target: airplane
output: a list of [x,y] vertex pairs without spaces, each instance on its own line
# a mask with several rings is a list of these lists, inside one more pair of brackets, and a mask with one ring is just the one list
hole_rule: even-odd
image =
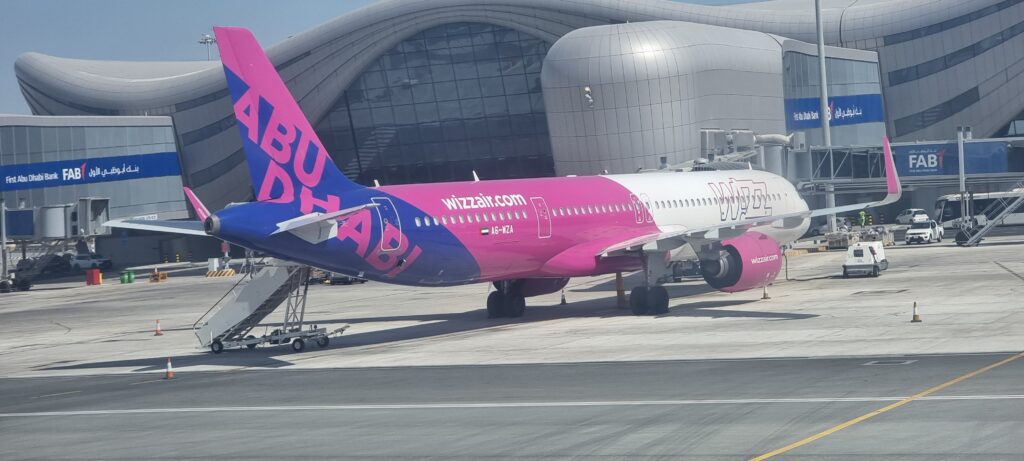
[[812,217],[853,211],[897,202],[902,193],[888,140],[883,138],[887,194],[881,201],[811,210],[788,179],[768,172],[747,169],[488,180],[454,182],[366,187],[349,180],[336,166],[252,33],[243,28],[215,27],[215,32],[256,199],[210,213],[190,189],[184,190],[200,221],[113,220],[107,226],[210,236],[281,259],[385,283],[418,286],[446,286],[488,282],[496,288],[486,299],[489,317],[522,317],[526,298],[563,290],[570,278],[643,270],[643,282],[630,290],[629,303],[634,315],[665,314],[670,298],[663,284],[672,258],[687,244],[698,254],[703,279],[716,290],[735,292],[759,288],[771,283],[781,271],[782,245],[797,240],[808,228]]

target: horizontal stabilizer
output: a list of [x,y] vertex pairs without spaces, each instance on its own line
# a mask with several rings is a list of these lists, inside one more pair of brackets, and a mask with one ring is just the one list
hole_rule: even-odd
[[204,224],[200,221],[149,220],[135,219],[115,219],[102,224],[107,227],[142,230],[169,233],[191,235],[208,236],[204,229]]
[[278,234],[284,232],[289,232],[311,243],[319,243],[337,235],[337,219],[345,217],[370,208],[378,206],[375,202],[328,213],[315,212],[277,223],[277,229],[271,235]]

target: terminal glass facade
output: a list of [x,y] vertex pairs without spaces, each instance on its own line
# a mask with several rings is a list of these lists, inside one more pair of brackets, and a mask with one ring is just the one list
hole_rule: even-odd
[[552,176],[554,171],[540,80],[541,65],[550,45],[544,41],[504,27],[475,23],[453,23],[432,28],[412,36],[378,59],[341,95],[315,129],[338,166],[350,177],[366,185],[378,180],[383,184],[393,184],[469,180],[474,170],[484,179]]
[[[178,156],[170,120],[163,126],[96,126],[31,126],[8,124],[0,116],[0,171],[5,172],[0,177],[22,176],[26,179],[34,179],[30,174],[38,175],[53,171],[55,178],[33,187],[31,180],[21,185],[12,179],[0,185],[8,209],[31,208],[72,203],[83,197],[110,198],[109,218],[142,216],[163,219],[189,217],[184,201]],[[32,165],[56,165],[37,169]]]

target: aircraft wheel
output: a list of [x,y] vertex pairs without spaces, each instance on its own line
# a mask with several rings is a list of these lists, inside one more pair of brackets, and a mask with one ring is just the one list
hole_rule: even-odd
[[632,289],[629,296],[629,303],[633,314],[638,316],[647,314],[648,310],[647,295],[647,287],[639,286]]
[[316,343],[318,347],[322,348],[326,348],[329,344],[329,338],[325,336],[321,336],[316,339]]
[[648,314],[655,315],[662,315],[668,313],[669,297],[667,290],[664,286],[657,285],[650,287],[647,293],[647,298]]
[[504,297],[499,291],[494,291],[489,294],[487,298],[487,306],[488,318],[499,318],[504,316],[504,311],[503,307],[504,301]]
[[223,351],[224,347],[223,343],[219,340],[215,340],[211,343],[210,347],[211,351],[215,354],[219,354]]
[[292,348],[294,352],[301,352],[304,350],[305,346],[305,341],[301,338],[297,338],[292,341]]
[[[257,347],[257,344],[253,343],[251,344],[247,344],[246,346],[248,349],[253,350]],[[253,339],[256,338],[252,335],[249,335],[245,338],[248,339]]]
[[525,297],[513,295],[508,298],[505,311],[506,316],[512,318],[517,318],[522,317],[525,311]]

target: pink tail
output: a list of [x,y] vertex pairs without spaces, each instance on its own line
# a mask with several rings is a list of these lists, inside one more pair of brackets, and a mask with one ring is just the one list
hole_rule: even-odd
[[342,196],[345,192],[362,188],[345,177],[337,168],[286,86],[249,30],[241,28],[215,27],[215,32],[257,200],[280,203],[296,203],[304,214],[316,209],[331,212],[339,209]]

